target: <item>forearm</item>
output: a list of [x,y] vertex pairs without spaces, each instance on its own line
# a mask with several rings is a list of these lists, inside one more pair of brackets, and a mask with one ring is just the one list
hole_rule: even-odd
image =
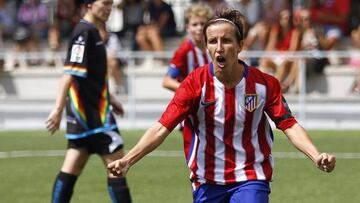
[[287,136],[291,142],[296,148],[307,156],[315,163],[317,158],[320,154],[319,152],[313,143],[311,139],[303,127],[302,128],[299,124],[295,124],[295,125],[285,130],[284,132]]
[[180,83],[174,79],[169,76],[165,76],[164,80],[163,81],[163,87],[175,92],[179,87],[180,85]]
[[57,96],[55,105],[55,109],[59,111],[62,111],[64,107],[65,106],[67,93],[68,91],[72,80],[72,76],[70,75],[63,75],[60,82]]
[[151,152],[159,146],[170,133],[162,124],[157,122],[157,123],[147,130],[140,140],[139,141],[123,158],[123,159],[127,164],[129,167],[133,165],[142,158],[146,155]]

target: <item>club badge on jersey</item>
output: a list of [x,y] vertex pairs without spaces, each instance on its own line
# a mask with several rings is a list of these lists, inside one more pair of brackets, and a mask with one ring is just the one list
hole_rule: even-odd
[[244,101],[244,105],[245,109],[249,111],[250,112],[251,112],[258,108],[258,95],[256,94],[245,94]]
[[83,37],[81,36],[79,36],[77,40],[76,40],[72,46],[71,53],[70,62],[78,63],[82,63],[84,54],[85,47],[84,44],[85,43]]

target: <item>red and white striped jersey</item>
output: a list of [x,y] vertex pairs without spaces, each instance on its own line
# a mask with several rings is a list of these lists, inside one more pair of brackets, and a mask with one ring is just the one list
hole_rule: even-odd
[[184,80],[186,76],[196,68],[200,66],[203,66],[208,63],[211,62],[211,57],[207,51],[204,52],[197,47],[192,41],[191,39],[185,39],[176,51],[173,57],[170,62],[168,73],[172,78],[175,78],[180,82]]
[[277,79],[256,69],[247,66],[243,61],[238,62],[244,64],[245,70],[244,76],[237,86],[233,88],[226,88],[214,75],[212,63],[206,65],[193,71],[183,82],[165,111],[159,121],[170,131],[180,122],[186,118],[184,133],[184,150],[188,166],[191,171],[190,179],[192,180],[194,189],[203,183],[228,184],[249,180],[272,180],[273,160],[271,153],[273,141],[273,134],[265,113],[275,122],[277,128],[284,130],[292,126],[297,122],[291,113],[282,94],[280,85]]

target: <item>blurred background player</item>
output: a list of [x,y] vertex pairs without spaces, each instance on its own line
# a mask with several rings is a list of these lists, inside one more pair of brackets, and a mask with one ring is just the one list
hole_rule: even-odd
[[[48,130],[52,133],[59,129],[63,109],[66,105],[66,119],[67,123],[66,136],[68,140],[68,147],[63,164],[54,184],[52,198],[53,203],[70,201],[77,178],[81,173],[92,153],[99,154],[105,165],[124,156],[123,145],[123,140],[119,133],[117,125],[111,111],[122,116],[123,112],[122,105],[109,92],[108,88],[107,59],[105,47],[98,30],[104,29],[105,24],[110,14],[113,2],[112,0],[85,0],[86,12],[84,18],[76,25],[71,38],[64,67],[64,74],[61,80],[55,106],[49,115],[45,123]],[[131,202],[130,192],[127,186],[126,179],[122,177],[115,177],[108,172],[108,189],[111,198],[114,203],[122,202],[127,203]]]
[[123,72],[122,74],[120,59],[116,57],[118,52],[122,47],[120,41],[118,37],[115,33],[108,32],[107,30],[103,29],[101,31],[100,29],[100,34],[105,44],[107,56],[107,61],[109,76],[112,81],[111,81],[113,85],[110,85],[110,91],[116,94],[117,95],[121,93],[125,93],[125,90],[123,82]]
[[335,156],[325,153],[320,154],[305,130],[294,118],[282,94],[280,85],[277,79],[254,68],[249,68],[247,64],[237,58],[242,49],[244,37],[242,14],[236,10],[227,9],[221,11],[216,17],[205,24],[204,31],[206,45],[212,58],[213,62],[195,70],[188,75],[176,92],[172,100],[158,122],[148,129],[138,143],[121,159],[109,164],[108,168],[114,175],[121,176],[126,174],[130,167],[161,144],[180,121],[189,116],[192,123],[184,123],[193,130],[183,136],[186,162],[191,171],[190,179],[192,183],[194,203],[215,202],[228,202],[265,203],[269,202],[270,186],[274,167],[272,154],[273,134],[267,116],[275,122],[277,128],[283,131],[294,146],[300,151],[309,157],[320,170],[331,173],[335,166]]
[[176,51],[172,59],[171,59],[167,74],[164,78],[163,83],[163,87],[175,92],[181,83],[189,73],[198,67],[206,64],[210,62],[211,58],[206,48],[204,37],[202,31],[204,25],[213,15],[211,8],[206,5],[202,3],[192,4],[187,10],[185,16],[186,30],[188,34],[182,43]]

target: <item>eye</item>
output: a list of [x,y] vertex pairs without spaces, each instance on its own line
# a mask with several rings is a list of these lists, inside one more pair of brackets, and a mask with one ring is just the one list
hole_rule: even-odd
[[208,44],[216,44],[217,42],[216,38],[209,38],[208,40]]
[[233,41],[229,38],[223,38],[222,41],[224,43],[231,43]]

